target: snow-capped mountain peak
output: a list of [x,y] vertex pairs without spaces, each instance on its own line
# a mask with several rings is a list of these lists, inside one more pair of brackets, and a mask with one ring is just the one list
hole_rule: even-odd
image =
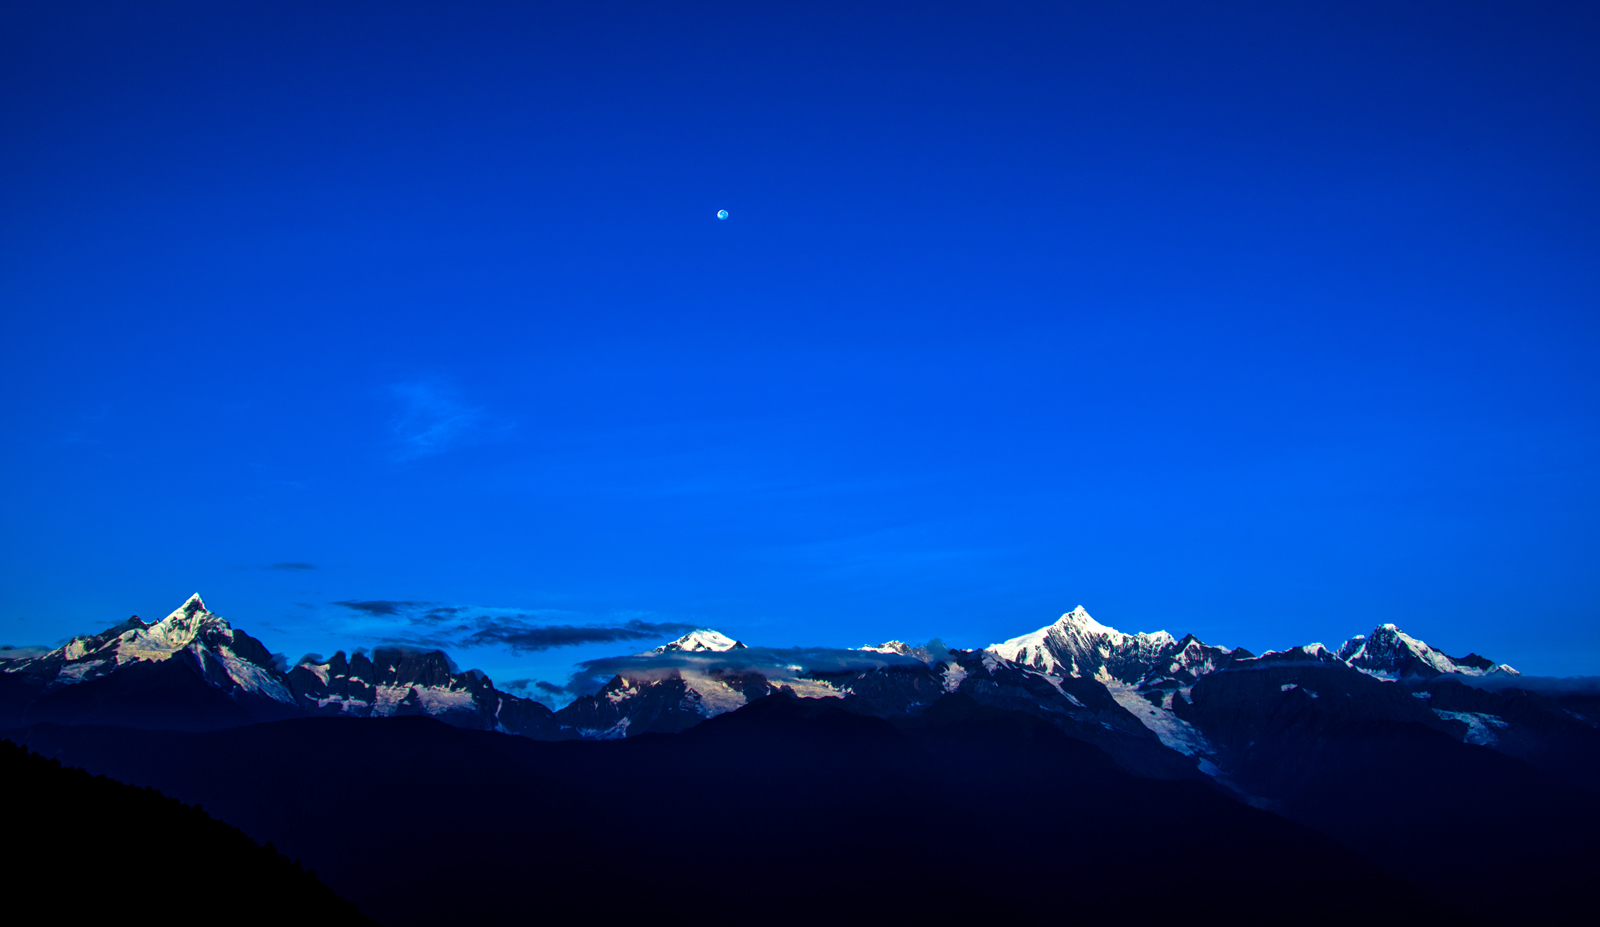
[[213,685],[287,703],[293,701],[272,656],[260,642],[231,627],[227,620],[209,611],[197,592],[162,620],[149,624],[135,617],[95,635],[80,636],[26,666],[16,668],[47,680],[46,685],[56,687],[98,678],[130,663],[163,662],[185,654],[206,679]]
[[1370,635],[1359,635],[1343,643],[1337,651],[1338,658],[1354,668],[1380,678],[1397,679],[1403,676],[1431,676],[1440,674],[1487,675],[1499,673],[1521,675],[1518,671],[1505,664],[1496,664],[1475,654],[1460,658],[1454,658],[1405,633],[1392,623],[1380,624]]
[[856,649],[863,652],[870,652],[886,654],[894,654],[906,656],[914,656],[914,648],[902,641],[896,640],[891,640],[884,643],[875,645],[866,645]]
[[1099,623],[1080,605],[1050,625],[1033,632],[989,647],[987,651],[998,657],[1050,675],[1121,679],[1127,682],[1136,681],[1178,649],[1176,640],[1167,631],[1127,634]]
[[653,649],[649,654],[662,654],[670,652],[724,652],[739,649],[746,649],[746,645],[719,632],[711,629],[701,628],[690,632],[673,641]]

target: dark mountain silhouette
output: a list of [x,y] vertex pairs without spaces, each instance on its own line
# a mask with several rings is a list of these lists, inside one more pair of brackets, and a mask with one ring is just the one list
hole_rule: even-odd
[[1097,747],[1067,737],[1044,720],[949,695],[899,725],[847,711],[835,699],[798,699],[782,692],[679,733],[607,742],[545,742],[450,727],[428,718],[294,720],[205,733],[39,725],[13,736],[63,761],[194,801],[306,863],[380,922],[391,925],[575,917],[748,917],[781,922],[858,922],[919,917],[1040,920],[1049,917],[1208,917],[1344,921],[1316,900],[1336,886],[1359,886],[1363,908],[1403,919],[1466,915],[1452,905],[1301,825],[1238,802],[1207,783],[1152,780],[1131,775]]
[[1548,922],[1581,908],[1600,859],[1593,837],[1600,825],[1600,794],[1486,746],[1461,742],[1446,719],[1428,706],[1435,702],[1531,715],[1534,721],[1564,731],[1570,753],[1557,764],[1563,771],[1593,748],[1593,728],[1576,719],[1556,716],[1524,695],[1500,696],[1434,677],[1427,688],[1407,688],[1374,679],[1341,664],[1287,663],[1219,672],[1203,677],[1191,690],[1191,701],[1174,701],[1180,715],[1206,733],[1228,773],[1228,781],[1256,803],[1327,833],[1395,872],[1406,875],[1473,910]]
[[13,801],[6,817],[9,846],[6,879],[11,910],[20,911],[25,901],[41,919],[64,922],[111,916],[181,922],[218,921],[258,923],[292,917],[319,923],[371,924],[358,909],[319,881],[316,874],[208,814],[148,788],[139,788],[62,765],[7,741],[0,741],[0,783]]

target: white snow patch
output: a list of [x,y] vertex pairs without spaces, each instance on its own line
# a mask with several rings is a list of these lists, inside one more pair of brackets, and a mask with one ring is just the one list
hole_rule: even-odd
[[827,681],[802,677],[782,680],[779,684],[789,686],[798,697],[807,698],[842,697],[850,693],[850,689],[838,687]]
[[968,675],[966,668],[957,663],[948,663],[946,667],[943,682],[943,692],[952,693],[958,690],[961,684]]
[[622,702],[639,693],[640,688],[637,684],[630,681],[624,680],[625,684],[623,688],[617,690],[609,691],[605,693],[607,700],[612,704],[616,704]]
[[1498,737],[1494,734],[1495,729],[1503,729],[1509,726],[1507,722],[1495,715],[1478,712],[1454,712],[1434,709],[1435,713],[1442,718],[1466,723],[1469,729],[1463,738],[1465,742],[1478,745],[1491,746],[1498,742]]
[[748,702],[744,694],[719,679],[683,669],[681,675],[688,689],[699,696],[700,713],[708,717],[712,717],[742,707]]
[[107,660],[97,660],[93,661],[82,661],[65,665],[60,669],[54,681],[64,685],[81,682],[98,674],[100,670],[105,669],[111,661]]
[[624,739],[631,724],[631,718],[624,717],[609,728],[582,728],[578,729],[579,736],[587,740],[613,740]]
[[221,647],[219,656],[224,668],[232,680],[244,690],[288,704],[294,704],[294,698],[288,689],[272,671],[237,657],[227,647]]
[[377,686],[371,714],[375,717],[385,717],[393,715],[413,690],[417,691],[419,708],[431,716],[454,710],[473,710],[476,706],[471,690],[412,685],[397,685],[392,686]]
[[[1142,696],[1135,687],[1114,680],[1106,685],[1113,698],[1125,709],[1134,715],[1168,747],[1189,756],[1208,757],[1214,753],[1214,749],[1199,731],[1167,709],[1158,707]],[[1202,770],[1209,775],[1217,775],[1217,768],[1209,762],[1202,762]]]

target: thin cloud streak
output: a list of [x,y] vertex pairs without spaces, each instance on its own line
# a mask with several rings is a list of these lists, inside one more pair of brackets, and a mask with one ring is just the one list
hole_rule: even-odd
[[430,602],[386,600],[343,600],[330,603],[370,616],[399,616],[403,610],[434,604]]
[[461,446],[481,441],[505,430],[504,424],[494,424],[484,408],[468,404],[456,389],[436,379],[423,379],[391,384],[387,391],[398,407],[389,424],[399,460],[407,460],[437,455]]
[[330,603],[371,618],[394,618],[403,620],[405,628],[378,635],[378,639],[395,644],[441,648],[505,647],[514,653],[536,653],[558,648],[594,644],[652,640],[674,637],[695,629],[697,625],[681,622],[654,622],[636,618],[620,623],[599,624],[551,623],[547,618],[571,613],[553,612],[542,617],[537,613],[511,613],[498,609],[484,609],[471,606],[446,606],[436,602],[413,600],[341,600]]
[[635,619],[619,626],[529,625],[520,622],[489,619],[479,629],[459,641],[465,646],[503,645],[515,652],[539,652],[555,648],[588,644],[646,640],[681,634],[694,630],[694,625],[673,622],[653,623]]

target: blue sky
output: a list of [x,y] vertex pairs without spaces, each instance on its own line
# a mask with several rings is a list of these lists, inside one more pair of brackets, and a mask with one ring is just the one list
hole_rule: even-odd
[[[1021,4],[88,4],[8,3],[0,31],[0,285],[4,444],[0,446],[0,643],[37,644],[176,607],[191,591],[289,657],[396,640],[433,640],[499,679],[564,679],[574,661],[646,648],[678,626],[706,625],[771,646],[841,646],[898,637],[977,647],[1036,628],[1076,605],[1123,630],[1165,629],[1254,650],[1345,638],[1388,620],[1453,653],[1475,650],[1543,675],[1600,671],[1600,9],[1589,3]],[[658,634],[514,653],[476,629],[629,628]]]

